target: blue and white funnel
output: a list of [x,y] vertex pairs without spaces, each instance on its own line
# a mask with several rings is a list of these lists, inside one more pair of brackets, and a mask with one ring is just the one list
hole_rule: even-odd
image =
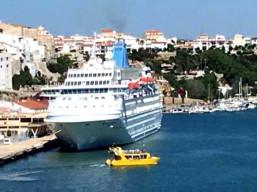
[[116,66],[119,67],[129,67],[129,65],[127,57],[127,52],[125,43],[122,41],[118,41],[120,42],[115,43],[113,47],[113,59],[116,63]]

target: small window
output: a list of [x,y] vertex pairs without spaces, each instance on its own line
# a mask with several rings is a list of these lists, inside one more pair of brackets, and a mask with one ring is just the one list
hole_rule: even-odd
[[77,74],[78,79],[80,76],[80,74]]
[[96,77],[98,75],[94,73],[93,76],[94,77]]
[[92,77],[92,74],[89,74],[89,77]]
[[81,82],[78,82],[78,85],[81,85]]
[[102,81],[99,81],[99,85],[102,85]]
[[112,76],[112,73],[109,73],[109,76]]
[[7,56],[6,58],[7,62],[9,58]]
[[73,86],[73,82],[71,82],[71,86]]
[[88,74],[85,74],[85,77],[88,77]]
[[100,97],[95,97],[96,100],[100,99],[98,98]]
[[71,74],[70,77],[73,77],[73,74]]
[[89,85],[89,81],[88,82],[87,80],[86,85]]
[[105,99],[105,97],[101,97],[101,99]]
[[74,82],[74,86],[78,85],[77,84],[77,82]]
[[106,83],[106,81],[103,81],[103,85],[107,84]]
[[100,77],[101,75],[101,73],[98,73],[97,76]]
[[108,73],[105,73],[106,78],[108,75]]
[[98,81],[95,81],[95,85],[98,85]]
[[81,77],[84,77],[84,74],[81,74]]
[[76,78],[76,74],[74,74],[74,78]]
[[107,84],[109,84],[109,81],[107,81]]
[[68,87],[70,84],[70,82],[67,82]]
[[94,81],[91,81],[90,85],[94,85]]
[[104,75],[106,74],[102,73],[102,77],[106,76]]

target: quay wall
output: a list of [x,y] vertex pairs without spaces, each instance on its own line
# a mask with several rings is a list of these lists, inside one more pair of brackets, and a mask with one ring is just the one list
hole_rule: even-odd
[[51,136],[47,136],[40,138],[34,138],[11,144],[13,145],[1,145],[0,148],[0,166],[2,166],[6,164],[17,160],[28,156],[39,152],[49,150],[60,146],[60,144],[58,140],[54,135],[49,135]]

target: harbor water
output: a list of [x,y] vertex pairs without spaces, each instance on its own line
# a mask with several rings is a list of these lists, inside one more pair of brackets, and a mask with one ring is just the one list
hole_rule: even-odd
[[206,114],[165,114],[163,117],[162,127],[161,131],[136,143],[129,145],[123,147],[126,149],[133,149],[138,148],[151,152],[153,155],[162,157],[159,164],[154,166],[134,167],[109,167],[104,164],[106,159],[110,157],[106,149],[86,152],[69,152],[60,148],[49,151],[36,154],[0,167],[0,191],[3,192],[13,191],[17,192],[30,191],[60,191],[64,192],[69,191],[73,192],[78,191],[120,191],[124,192],[131,191],[157,191],[188,192],[231,191],[235,192],[240,191],[256,191],[257,187],[257,110],[246,110],[238,112],[221,112]]

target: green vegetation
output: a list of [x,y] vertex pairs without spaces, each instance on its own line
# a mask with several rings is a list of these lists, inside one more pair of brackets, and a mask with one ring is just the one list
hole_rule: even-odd
[[64,56],[58,57],[57,60],[57,64],[55,63],[49,63],[47,66],[50,72],[51,71],[53,73],[58,73],[62,75],[60,76],[65,76],[66,73],[69,67],[70,69],[72,66],[72,62],[68,56],[66,55]]
[[27,66],[23,69],[25,70],[21,70],[19,75],[14,75],[12,79],[13,89],[15,90],[19,90],[20,87],[24,87],[26,85],[30,86],[33,85],[44,85],[46,81],[46,76],[42,75],[41,74],[39,71],[33,79],[30,73],[29,68]]
[[[163,60],[159,58],[156,52],[144,50],[137,51],[133,50],[129,57],[132,61],[142,61],[159,75],[162,75],[176,91],[181,87],[187,90],[189,97],[199,99],[205,99],[207,98],[214,99],[219,97],[218,86],[227,84],[233,87],[233,89],[230,94],[235,95],[238,89],[238,84],[241,77],[243,81],[243,85],[247,85],[252,88],[251,90],[252,94],[257,94],[257,87],[255,83],[257,80],[257,55],[255,55],[253,50],[257,45],[247,45],[245,46],[238,46],[234,48],[230,47],[228,52],[226,54],[224,46],[222,49],[217,49],[213,47],[208,50],[203,50],[196,49],[194,53],[192,49],[184,49],[176,48],[176,57],[172,57],[167,60]],[[177,75],[190,74],[191,71],[198,71],[201,70],[205,72],[204,76],[192,79],[183,78],[178,81]],[[162,69],[161,65],[162,63],[170,64],[175,63],[175,67],[168,73],[161,73]],[[173,51],[175,50],[173,46],[169,45],[165,51]],[[218,80],[215,74],[223,74],[223,78]],[[237,54],[231,54],[233,50]]]

